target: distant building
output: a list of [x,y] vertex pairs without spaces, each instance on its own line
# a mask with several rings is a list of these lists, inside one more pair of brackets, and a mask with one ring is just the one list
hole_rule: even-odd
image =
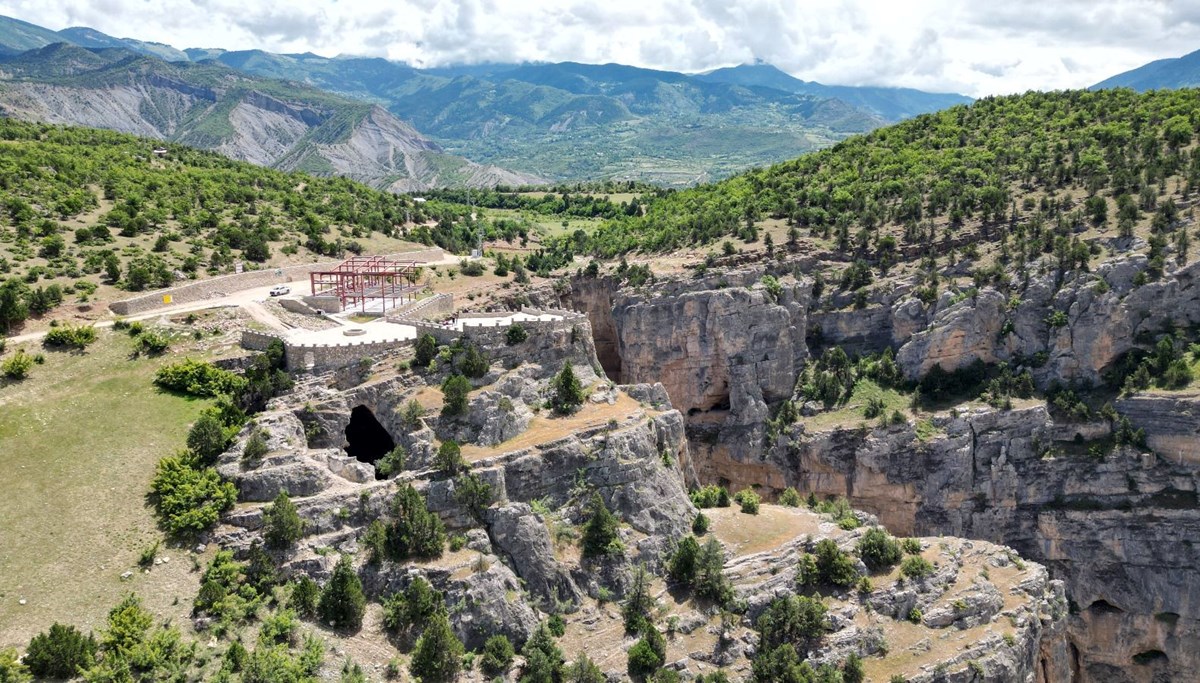
[[414,197],[413,199],[414,203],[424,203],[428,200],[427,199],[423,197]]
[[166,148],[157,147],[153,149],[153,154],[158,157],[164,157],[167,155],[168,151]]

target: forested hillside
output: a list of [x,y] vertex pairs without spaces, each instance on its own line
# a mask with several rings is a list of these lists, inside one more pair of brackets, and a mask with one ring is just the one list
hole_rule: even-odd
[[178,278],[229,272],[235,258],[262,265],[361,252],[399,250],[409,241],[462,252],[474,238],[474,227],[463,218],[466,208],[434,200],[416,204],[411,198],[378,191],[350,180],[274,171],[181,145],[167,145],[165,157],[153,154],[156,142],[107,131],[51,126],[0,118],[0,279],[0,329],[21,321],[25,314],[44,312],[72,294],[84,301],[99,286],[117,286],[131,291],[168,285]]
[[[1200,184],[1200,154],[1192,147],[1200,117],[1200,93],[1190,90],[1138,94],[1128,89],[1097,92],[1075,91],[993,98],[927,115],[839,143],[833,148],[714,184],[677,192],[649,204],[644,216],[609,220],[591,237],[590,250],[600,256],[613,256],[633,250],[656,252],[735,239],[753,243],[764,225],[786,224],[792,240],[802,236],[848,259],[863,259],[880,265],[972,243],[971,251],[993,247],[1003,263],[1023,262],[1046,252],[1057,254],[1060,264],[1086,265],[1088,252],[1102,247],[1091,238],[1119,238],[1102,246],[1120,250],[1147,246],[1160,265],[1169,238],[1176,239],[1175,249],[1187,252],[1187,233],[1174,231],[1178,210]],[[1146,226],[1154,228],[1145,245],[1129,238]]]

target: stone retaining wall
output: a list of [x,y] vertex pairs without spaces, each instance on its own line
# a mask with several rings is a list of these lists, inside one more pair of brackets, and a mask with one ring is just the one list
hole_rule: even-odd
[[454,305],[453,294],[443,293],[397,306],[387,313],[386,317],[389,322],[404,324],[416,324],[428,320],[447,317],[454,313]]
[[366,357],[376,359],[407,344],[412,344],[414,340],[397,338],[377,341],[347,342],[343,344],[322,344],[304,345],[286,344],[287,367],[294,371],[304,370],[313,371],[333,370],[358,362]]
[[[421,321],[415,322],[405,321],[417,327],[417,337],[427,334],[431,335],[441,344],[448,344],[461,337],[467,337],[482,346],[500,345],[505,343],[507,330],[513,323],[502,323],[474,325],[464,324],[463,330]],[[517,322],[532,336],[570,329],[587,323],[587,316],[576,312],[553,309],[546,310],[523,307],[521,312],[531,315],[552,314],[562,316],[562,319],[546,321],[521,321]],[[467,321],[473,318],[496,318],[498,313],[465,313],[458,316],[459,320]]]
[[[343,261],[324,261],[277,268],[268,268],[195,281],[174,287],[154,291],[109,304],[110,310],[119,315],[130,315],[149,311],[169,305],[185,304],[224,296],[230,293],[276,283],[284,283],[302,280],[312,272],[330,269]],[[427,263],[445,258],[442,249],[426,249],[418,251],[387,255],[389,258]],[[164,303],[162,298],[169,294],[172,300],[170,304]]]

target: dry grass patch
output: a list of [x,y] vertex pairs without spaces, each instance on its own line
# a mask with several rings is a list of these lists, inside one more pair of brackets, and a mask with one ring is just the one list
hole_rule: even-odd
[[151,510],[143,503],[157,461],[183,445],[188,427],[207,403],[158,392],[151,383],[155,370],[179,351],[160,358],[129,359],[132,346],[126,335],[102,330],[97,341],[85,354],[47,353],[45,365],[35,365],[28,380],[0,387],[0,567],[0,646],[22,645],[58,618],[91,630],[101,626],[109,610],[127,591],[137,591],[154,613],[184,619],[199,582],[184,551],[172,548],[163,551],[172,562],[122,583],[120,574],[135,567],[140,551],[160,539]]
[[543,412],[533,417],[527,430],[516,437],[496,446],[487,447],[470,444],[462,446],[462,455],[469,463],[496,455],[549,443],[577,432],[602,427],[614,421],[622,422],[633,416],[646,414],[639,403],[622,392],[618,392],[616,401],[613,405],[587,403],[573,415],[559,416]]
[[742,513],[736,503],[726,508],[713,508],[702,511],[711,521],[710,533],[715,535],[734,556],[748,555],[775,549],[799,536],[818,533],[822,518],[806,510],[770,504],[762,504],[757,515]]

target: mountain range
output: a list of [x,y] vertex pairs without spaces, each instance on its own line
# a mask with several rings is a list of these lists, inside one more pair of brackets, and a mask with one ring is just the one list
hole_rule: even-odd
[[1111,77],[1092,86],[1091,89],[1102,89],[1120,87],[1127,87],[1139,91],[1145,91],[1159,89],[1174,89],[1200,86],[1200,51],[1196,51],[1180,57],[1157,60]]
[[[113,36],[82,26],[54,31],[15,19],[0,18],[0,47],[4,111],[12,115],[111,128],[203,145],[260,163],[324,172],[348,172],[381,188],[453,183],[518,182],[533,180],[635,179],[684,186],[796,156],[900,119],[970,101],[967,97],[901,89],[828,86],[802,81],[763,63],[692,75],[613,64],[490,64],[421,69],[381,59],[175,47]],[[352,135],[338,150],[328,149],[330,135],[295,123],[305,118],[279,112],[279,102],[292,109],[318,108]],[[373,135],[396,138],[388,153],[368,154],[364,144]],[[218,94],[207,109],[195,109],[196,88]],[[60,42],[90,51],[95,57],[46,50]],[[261,108],[250,92],[268,95],[274,102]],[[461,155],[487,166],[465,166],[449,155]],[[97,98],[93,85],[118,89]],[[159,113],[164,100],[184,108]]]

